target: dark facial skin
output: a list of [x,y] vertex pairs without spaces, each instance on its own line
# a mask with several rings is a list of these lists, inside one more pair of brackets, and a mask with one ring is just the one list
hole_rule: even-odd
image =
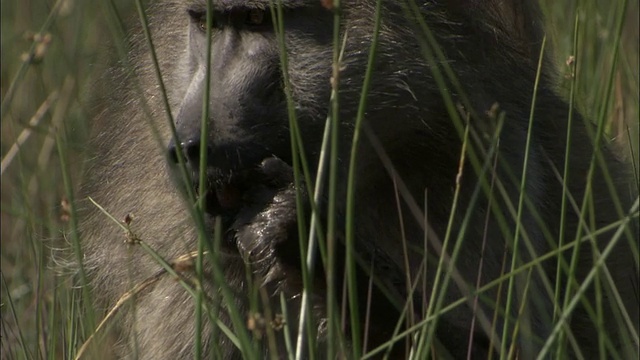
[[[256,176],[261,162],[265,159],[275,157],[290,164],[291,160],[287,114],[279,50],[269,10],[230,3],[217,4],[213,10],[211,49],[214,54],[210,67],[210,83],[206,82],[207,57],[206,22],[206,6],[196,3],[186,8],[190,21],[188,28],[188,46],[190,50],[187,62],[192,73],[187,90],[175,117],[178,138],[189,170],[196,175],[199,165],[202,130],[201,125],[202,101],[205,88],[209,87],[209,124],[206,139],[207,165],[207,179],[211,192],[217,192],[218,196],[210,196],[209,210],[213,216],[227,213],[231,218],[237,211],[245,191],[254,183],[264,182],[257,179],[247,179]],[[288,25],[286,31],[294,34],[302,32],[307,25],[313,22],[327,26],[317,26],[318,30],[328,29],[331,23],[331,14],[327,11],[318,11],[319,5],[312,9],[303,7],[293,10],[286,8],[284,20]],[[305,33],[305,39],[312,39],[325,46],[330,47],[330,38],[319,33]],[[174,139],[169,143],[169,157],[172,162],[179,163]],[[317,147],[317,139],[310,139],[310,148]],[[303,111],[298,115],[304,119],[310,116]],[[311,130],[320,132],[323,128],[319,127]]]
[[[580,209],[594,146],[578,114],[570,129],[566,122],[569,107],[555,93],[550,57],[544,59],[531,134],[524,192],[526,200],[517,228],[516,218],[542,30],[536,1],[430,1],[420,7],[420,16],[432,31],[457,82],[445,77],[446,92],[439,89],[434,71],[444,69],[442,61],[428,62],[429,46],[416,16],[408,17],[400,2],[386,2],[355,170],[354,246],[360,260],[357,277],[361,321],[368,317],[367,347],[369,351],[390,339],[404,302],[413,298],[411,313],[418,321],[424,317],[440,257],[450,258],[454,245],[442,250],[456,189],[460,190],[451,238],[463,241],[445,297],[444,306],[467,295],[467,302],[438,318],[436,333],[438,343],[455,358],[485,358],[491,347],[491,324],[497,301],[503,309],[508,281],[485,292],[474,306],[472,290],[499,278],[510,268],[515,230],[520,231],[519,265],[555,249],[559,237],[563,186],[556,173],[564,168],[566,131],[573,132],[568,187]],[[284,70],[268,0],[215,0],[211,36],[211,62],[207,64],[206,3],[197,1],[161,1],[150,6],[151,29],[178,136],[172,139],[144,37],[134,35],[132,55],[138,81],[146,91],[139,95],[126,71],[117,67],[109,74],[114,85],[104,97],[94,125],[93,150],[82,191],[118,217],[131,212],[136,215],[132,230],[169,261],[196,249],[197,235],[185,192],[189,186],[205,200],[204,220],[207,236],[220,229],[223,235],[219,258],[232,299],[225,298],[248,317],[253,286],[265,288],[268,300],[257,307],[281,314],[280,294],[284,295],[294,340],[302,289],[297,212],[310,224],[309,183],[295,183],[283,70],[287,71],[291,97],[311,175],[315,179],[325,122],[330,109],[333,45],[333,12],[315,0],[282,1],[288,68]],[[335,281],[327,284],[325,263],[314,267],[311,322],[317,331],[317,347],[309,350],[324,358],[326,350],[327,289],[334,289],[337,305],[343,297],[344,247],[347,177],[354,126],[374,27],[375,1],[343,1],[342,30],[346,38],[339,78],[340,119],[337,174]],[[194,301],[176,281],[166,276],[136,300],[136,316],[125,316],[119,327],[126,339],[135,339],[138,357],[149,359],[193,358]],[[83,234],[86,262],[99,303],[109,307],[123,294],[158,271],[159,265],[140,249],[121,244],[121,230],[88,204],[84,213]],[[520,319],[519,335],[511,339],[523,359],[534,358],[552,329],[552,297],[557,259],[552,257],[527,274],[515,277],[515,302],[509,315]],[[611,195],[600,170],[593,177],[594,220],[600,227],[622,219],[612,197],[627,211],[634,200],[623,165],[605,147],[602,151],[617,194]],[[637,332],[637,266],[626,241],[621,241],[607,265]],[[572,333],[586,359],[598,354],[595,327],[580,305],[571,320]],[[205,322],[202,343],[203,353],[218,358],[238,358],[242,355],[225,336]],[[463,128],[456,127],[444,101],[451,99],[461,118],[470,117],[470,149],[459,175]],[[425,231],[429,234],[427,287],[408,292],[407,273],[414,282],[422,272]],[[574,240],[580,218],[572,207],[565,215],[565,238]],[[210,264],[205,263],[205,293],[213,300],[219,293]],[[578,282],[593,266],[591,248],[584,247],[579,261]],[[605,308],[605,328],[612,334],[622,334],[611,308]],[[202,144],[203,94],[209,88],[206,144]],[[328,199],[324,195],[318,203],[320,226],[327,226]],[[630,354],[624,337],[611,335],[620,354]],[[498,340],[505,322],[504,311],[494,320]],[[404,340],[393,347],[393,358],[405,357]],[[350,352],[350,323],[346,322],[344,351]],[[605,233],[595,239],[602,250],[613,233]],[[277,353],[284,354],[284,337],[276,332]],[[187,169],[188,181],[181,179],[179,152]],[[206,192],[199,194],[200,171],[205,171]],[[117,356],[131,355],[132,347],[125,341]],[[257,348],[266,359],[270,351],[264,339]],[[233,326],[225,309],[217,315],[226,325]],[[206,169],[199,169],[201,149],[207,153]],[[151,120],[142,112],[143,102],[151,106]],[[152,127],[161,133],[162,146],[153,138]],[[369,273],[376,277],[376,286],[369,290]],[[222,229],[212,225],[220,216]],[[257,282],[250,286],[247,273]],[[479,167],[472,165],[474,153]]]

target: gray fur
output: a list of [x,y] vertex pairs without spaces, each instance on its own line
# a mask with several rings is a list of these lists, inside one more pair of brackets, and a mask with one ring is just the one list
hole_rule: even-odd
[[[289,324],[296,328],[302,281],[298,248],[296,208],[286,107],[276,38],[272,31],[228,30],[240,24],[236,18],[223,16],[212,41],[213,51],[210,111],[208,187],[220,189],[233,210],[226,224],[220,259],[237,306],[248,316],[249,298],[246,267],[267,291],[273,311],[278,313],[280,292],[288,299]],[[421,44],[424,40],[417,24],[406,17],[400,2],[386,1],[376,63],[365,119],[366,127],[358,154],[356,205],[356,249],[363,260],[374,259],[374,274],[396,297],[407,298],[405,272],[416,277],[423,255],[414,250],[406,256],[411,269],[406,269],[400,228],[410,245],[422,247],[425,228],[431,233],[429,253],[433,256],[444,238],[455,189],[462,140],[453,126]],[[110,86],[95,117],[91,156],[88,161],[82,195],[89,196],[118,218],[133,213],[132,231],[168,261],[196,250],[197,233],[180,185],[176,184],[175,147],[171,137],[159,87],[141,29],[133,29],[131,55],[135,76],[129,75],[125,67],[116,67],[107,75]],[[423,18],[434,33],[467,98],[473,132],[482,139],[471,143],[477,153],[490,147],[496,121],[486,114],[495,102],[507,114],[498,149],[502,163],[495,172],[513,206],[517,206],[533,87],[543,31],[536,1],[420,1]],[[188,169],[197,174],[197,159],[188,147],[199,140],[202,91],[207,84],[195,78],[202,75],[206,42],[186,10],[204,9],[204,1],[155,1],[149,8],[152,35]],[[333,15],[317,1],[297,1],[285,17],[290,84],[308,159],[317,165],[324,123],[329,108]],[[129,306],[119,326],[118,358],[136,355],[143,359],[193,358],[194,301],[177,281],[168,275],[136,297],[134,314]],[[554,93],[553,72],[547,55],[538,92],[526,191],[529,202],[542,217],[553,240],[558,238],[562,187],[553,170],[563,171],[568,106]],[[98,303],[106,309],[133,287],[162,269],[141,247],[125,244],[122,230],[91,205],[83,203],[82,235],[86,262]],[[343,235],[346,183],[351,137],[372,35],[375,1],[343,1],[343,29],[348,39],[340,76],[341,133],[338,188],[339,238]],[[456,269],[463,283],[475,284],[482,257],[481,284],[500,277],[506,241],[493,213],[486,224],[488,201],[483,191],[472,214]],[[521,358],[532,358],[551,330],[552,305],[542,277],[555,277],[555,261],[545,261],[540,272],[533,270],[521,336],[518,340]],[[638,332],[637,265],[624,238],[607,264]],[[438,340],[456,358],[466,357],[473,313],[466,304],[438,319]],[[575,115],[569,188],[580,207],[593,146],[581,117]],[[371,315],[368,350],[387,340],[398,316],[396,309],[376,291]],[[342,266],[336,284],[325,284],[323,269],[318,266],[312,300],[320,354],[324,352],[326,286],[334,286],[342,301]],[[619,220],[601,171],[595,173],[593,191],[596,224],[603,226]],[[522,223],[535,255],[521,243],[522,262],[552,250],[533,213],[525,208]],[[573,317],[572,330],[585,357],[598,356],[595,326],[579,308]],[[636,198],[630,178],[608,149],[602,150],[625,212]],[[241,356],[225,335],[211,336],[211,323],[205,322],[202,353],[229,359]],[[461,182],[461,192],[452,240],[456,235],[478,180],[475,170],[466,163]],[[488,345],[485,329],[477,320],[471,357],[486,356]],[[622,339],[614,316],[610,299],[605,299],[605,326],[612,339]],[[407,191],[401,202],[403,216],[400,224],[391,172],[395,172]],[[269,1],[213,0],[217,10],[232,5],[263,8]],[[509,233],[515,232],[515,223],[504,200],[494,192]],[[567,211],[566,239],[572,242],[579,221],[574,210]],[[447,289],[445,305],[468,293],[454,280]],[[428,194],[428,227],[413,215],[422,207],[425,188]],[[239,194],[224,189],[232,179],[245,176],[246,188]],[[581,254],[581,277],[591,268],[590,244]],[[637,344],[614,343],[624,357],[637,354]],[[220,293],[209,275],[205,287],[212,303]],[[361,273],[360,300],[365,311],[368,279]],[[426,311],[419,288],[414,311],[418,319]],[[228,210],[215,208],[204,216],[211,237],[213,216]],[[430,260],[428,283],[433,285],[437,258]],[[462,96],[447,82],[453,100],[462,103]],[[394,356],[403,357],[403,341],[394,348]],[[612,233],[597,237],[602,250]],[[265,339],[258,346],[265,357],[269,356]],[[476,310],[493,316],[490,304]],[[523,292],[525,277],[518,277],[518,293]],[[223,309],[219,318],[228,325],[232,324]],[[283,344],[281,333],[276,334],[281,357]],[[151,116],[145,116],[143,102],[150,106]],[[497,289],[486,293],[495,302]],[[306,201],[308,189],[303,184],[302,195]],[[160,139],[154,138],[153,127],[159,130]],[[498,336],[504,321],[498,318]],[[345,253],[340,242],[338,258]],[[145,91],[139,95],[136,84]]]

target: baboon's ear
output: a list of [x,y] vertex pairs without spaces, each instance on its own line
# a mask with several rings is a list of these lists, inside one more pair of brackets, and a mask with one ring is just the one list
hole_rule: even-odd
[[468,19],[476,19],[482,27],[488,28],[504,41],[508,42],[528,56],[536,60],[544,34],[542,14],[537,1],[531,0],[450,0],[449,4],[456,12],[466,14]]

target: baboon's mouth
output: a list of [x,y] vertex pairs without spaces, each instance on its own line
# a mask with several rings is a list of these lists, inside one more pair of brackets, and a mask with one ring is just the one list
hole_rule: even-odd
[[[269,159],[274,159],[285,166],[289,165],[278,158],[272,158],[263,159],[260,163],[245,169],[224,172],[218,168],[212,168],[207,170],[207,189],[204,195],[206,204],[205,211],[208,214],[214,216],[221,216],[224,220],[235,217],[239,211],[248,206],[258,207],[269,200],[269,194],[273,193],[277,188],[282,186],[282,181],[278,181],[268,170],[274,171],[273,167],[267,168],[264,167]],[[193,184],[197,187],[197,181]]]
[[[293,183],[293,172],[289,163],[275,156],[271,156],[262,160],[257,164],[242,169],[224,170],[217,167],[211,167],[207,169],[207,184],[206,191],[199,198],[204,197],[205,205],[205,214],[207,222],[213,225],[213,219],[220,217],[223,233],[232,234],[241,227],[252,222],[255,216],[262,211],[272,203],[274,197]],[[191,184],[197,189],[199,181],[195,181]]]
[[223,221],[233,218],[246,203],[245,196],[250,187],[256,186],[248,181],[251,178],[250,173],[255,173],[252,171],[246,171],[230,176],[208,178],[208,182],[210,185],[205,194],[205,212],[209,215],[222,217]]

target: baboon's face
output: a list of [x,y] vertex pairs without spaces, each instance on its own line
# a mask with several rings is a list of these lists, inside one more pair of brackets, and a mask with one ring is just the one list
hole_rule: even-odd
[[[206,79],[208,54],[206,2],[193,2],[185,8],[184,16],[189,18],[187,56],[188,71],[182,70],[188,87],[175,118],[179,142],[196,186],[201,148],[203,100],[207,90],[209,108],[206,138],[208,192],[207,197],[208,213],[233,217],[242,205],[246,192],[258,182],[267,181],[257,170],[264,159],[276,157],[291,166],[290,128],[279,35],[275,30],[269,1],[213,1],[209,72],[210,80]],[[282,18],[289,76],[289,89],[297,121],[303,124],[301,132],[306,154],[312,162],[316,160],[328,111],[331,88],[333,46],[333,13],[322,6],[320,1],[282,1]],[[369,48],[372,27],[359,25],[364,29],[347,32],[347,54],[343,60],[340,76],[341,115],[343,144],[347,143],[354,116]],[[169,146],[171,160],[177,163],[177,151],[174,140]],[[372,24],[373,19],[365,20],[360,14],[358,21]],[[344,19],[349,18],[349,7],[344,10]],[[388,94],[385,101],[390,102]]]

